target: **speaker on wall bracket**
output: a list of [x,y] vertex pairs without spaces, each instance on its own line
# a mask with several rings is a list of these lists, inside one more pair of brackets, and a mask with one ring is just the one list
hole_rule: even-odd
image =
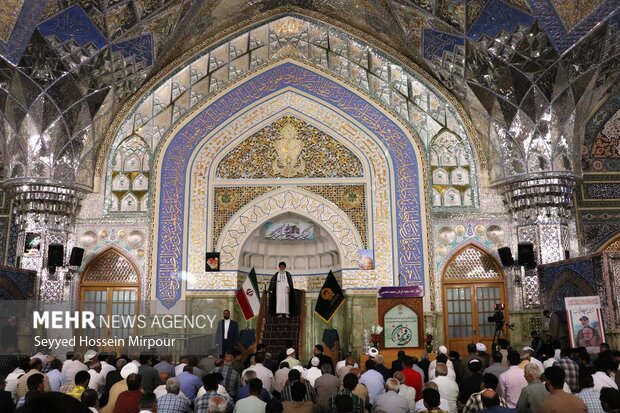
[[518,246],[518,262],[519,266],[524,266],[529,269],[532,269],[536,267],[535,257],[534,252],[534,247],[532,243],[519,243]]
[[502,247],[497,250],[498,253],[502,264],[505,268],[506,267],[514,265],[515,261],[512,255],[511,250],[509,247]]

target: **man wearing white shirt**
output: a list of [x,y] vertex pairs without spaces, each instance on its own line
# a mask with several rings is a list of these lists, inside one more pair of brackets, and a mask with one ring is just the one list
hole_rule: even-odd
[[[337,374],[340,368],[345,366],[346,364],[347,366],[347,358],[351,357],[352,358],[354,357],[350,351],[346,351],[343,356],[343,360],[338,361],[335,367],[335,374]],[[355,362],[354,361],[353,365],[354,369],[359,367],[357,363]]]
[[260,394],[262,393],[263,385],[262,381],[258,378],[257,379],[251,380],[249,384],[250,396],[242,399],[237,402],[234,409],[234,413],[261,413],[265,412],[265,408],[266,402],[265,402],[259,398]]
[[[411,410],[412,413],[416,413],[425,412],[427,409],[422,398],[419,401],[415,403],[415,409]],[[449,411],[450,407],[449,402],[445,399],[440,397],[440,401],[439,406],[440,410]],[[424,390],[430,388],[436,390],[438,390],[436,383],[432,382],[428,382],[423,385]]]
[[308,369],[303,373],[302,377],[306,379],[310,384],[310,385],[314,387],[315,385],[315,380],[322,375],[322,371],[318,368],[320,361],[318,357],[313,357],[311,360],[311,365],[312,367]]
[[593,380],[594,384],[594,390],[600,392],[601,389],[605,387],[610,387],[618,390],[618,387],[615,381],[608,376],[605,371],[598,371],[592,375]]
[[403,373],[401,371],[397,371],[394,375],[394,378],[398,380],[399,384],[399,389],[398,394],[404,397],[408,402],[409,408],[412,413],[415,412],[416,400],[415,402],[416,392],[415,388],[409,386],[404,383],[405,378]]
[[456,381],[456,374],[454,369],[447,363],[452,363],[444,353],[439,354],[434,362],[436,362],[435,366],[432,365],[429,367],[429,380],[431,381],[435,379],[436,377],[435,367],[438,364],[444,364],[448,367],[448,372],[447,377],[455,381]]
[[88,371],[90,375],[89,388],[94,389],[100,397],[102,395],[105,387],[105,377],[102,376],[101,371],[101,364],[98,362],[92,364],[90,369]]
[[457,413],[457,400],[459,392],[459,387],[455,381],[447,376],[449,370],[446,364],[438,363],[435,368],[435,372],[437,376],[432,382],[436,383],[441,398],[445,398],[449,404],[449,413]]
[[105,379],[107,376],[107,374],[111,372],[116,370],[115,366],[109,364],[110,359],[112,356],[112,362],[114,361],[113,358],[113,354],[101,352],[99,356],[99,361],[101,365],[101,374]]
[[273,387],[273,379],[274,377],[272,371],[264,366],[263,363],[265,358],[265,354],[261,352],[255,354],[255,365],[251,366],[246,370],[252,370],[256,372],[256,376],[262,381],[262,387],[266,389],[271,394]]
[[88,367],[81,361],[81,355],[78,353],[73,353],[71,361],[66,361],[63,365],[63,372],[66,378],[68,383],[74,383],[75,374],[79,371],[88,371]]

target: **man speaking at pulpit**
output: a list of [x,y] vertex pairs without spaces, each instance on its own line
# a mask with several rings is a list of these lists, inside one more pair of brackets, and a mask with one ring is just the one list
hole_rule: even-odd
[[288,317],[291,313],[296,314],[296,310],[291,312],[291,309],[295,309],[295,291],[293,285],[291,274],[286,269],[286,262],[279,262],[279,271],[272,276],[270,281],[268,290],[270,294],[269,313],[271,316]]

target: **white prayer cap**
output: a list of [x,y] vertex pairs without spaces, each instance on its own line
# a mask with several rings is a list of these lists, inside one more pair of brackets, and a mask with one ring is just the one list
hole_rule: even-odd
[[486,352],[487,348],[485,344],[481,343],[476,343],[476,350],[482,352]]
[[88,350],[84,355],[84,362],[88,362],[94,358],[97,354],[97,352],[93,350]]
[[368,351],[368,356],[372,358],[376,357],[379,353],[379,350],[373,347],[371,347]]
[[292,348],[288,348],[286,351],[287,356],[290,356],[295,353],[295,350]]
[[439,352],[439,353],[448,355],[448,350],[446,346],[442,345],[443,346],[440,346],[438,350]]
[[121,373],[120,372],[122,378],[125,379],[131,374],[137,374],[139,370],[137,366],[136,365],[132,363],[128,363],[122,368]]
[[318,357],[313,357],[311,360],[311,365],[315,367],[317,367],[319,365],[320,361]]

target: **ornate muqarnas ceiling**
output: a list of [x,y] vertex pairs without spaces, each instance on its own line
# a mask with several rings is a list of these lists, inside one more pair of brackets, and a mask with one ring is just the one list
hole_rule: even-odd
[[111,1],[11,0],[0,5],[0,113],[0,133],[5,145],[5,185],[14,186],[19,184],[52,182],[62,186],[86,189],[93,188],[94,162],[98,154],[100,140],[120,103],[133,94],[152,71],[155,55],[163,46],[163,42],[185,10],[184,1]]
[[99,155],[100,143],[122,104],[148,79],[173,62],[181,63],[208,43],[242,24],[286,12],[320,14],[329,24],[340,25],[394,49],[443,82],[468,110],[481,135],[488,141],[491,181],[520,180],[533,175],[580,176],[579,143],[586,123],[598,106],[618,91],[620,0],[359,0],[219,0],[9,0],[0,4],[0,135],[5,146],[4,185],[13,186],[26,182],[52,182],[89,190],[93,184],[94,161]]

